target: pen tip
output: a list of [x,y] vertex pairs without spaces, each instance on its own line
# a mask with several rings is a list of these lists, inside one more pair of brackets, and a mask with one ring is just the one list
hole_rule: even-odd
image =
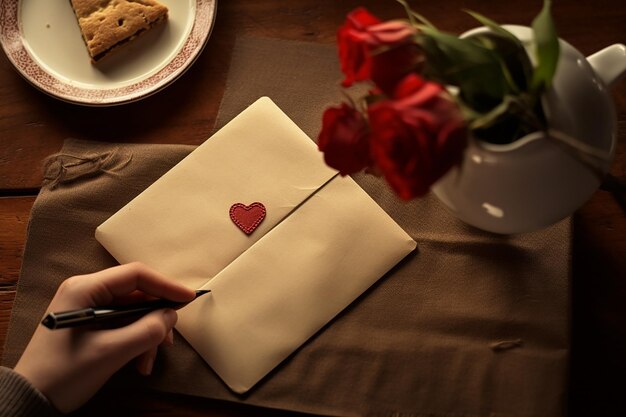
[[55,325],[55,321],[53,317],[51,315],[47,315],[42,321],[41,324],[50,329],[53,329]]
[[196,297],[198,297],[207,293],[211,292],[211,290],[196,290]]

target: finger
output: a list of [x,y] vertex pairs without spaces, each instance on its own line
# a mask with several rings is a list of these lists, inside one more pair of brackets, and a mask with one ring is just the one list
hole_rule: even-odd
[[168,299],[181,302],[188,301],[194,298],[194,291],[177,282],[142,264],[135,262],[114,267],[92,274],[74,277],[70,278],[63,283],[58,293],[72,300],[74,304],[82,303],[82,306],[104,305],[111,304],[116,297],[121,297],[138,290],[154,297]]
[[148,301],[155,300],[156,298],[145,293],[139,290],[136,290],[129,294],[121,296],[116,296],[112,303],[115,305],[133,304]]
[[161,346],[172,346],[174,343],[173,329],[171,330],[170,330],[163,341],[162,340]]
[[115,329],[98,332],[93,333],[94,342],[100,349],[101,354],[105,356],[119,368],[144,352],[148,351],[158,346],[166,337],[177,321],[177,315],[175,311],[170,309],[164,309],[152,312],[132,323],[126,326]]
[[141,354],[136,360],[136,367],[139,373],[146,376],[151,375],[152,371],[157,354],[157,347],[155,347]]
[[[159,348],[155,347],[148,351],[143,353],[138,357],[136,359],[136,367],[139,373],[147,376],[151,374],[157,354]],[[170,330],[164,339],[159,346],[169,346],[173,345],[173,330]]]
[[192,300],[195,294],[192,290],[152,269],[141,263],[136,262],[108,269],[93,275],[99,275],[96,279],[105,286],[112,297],[123,296],[135,290],[139,290],[149,295],[159,298],[166,298],[175,301],[187,301]]

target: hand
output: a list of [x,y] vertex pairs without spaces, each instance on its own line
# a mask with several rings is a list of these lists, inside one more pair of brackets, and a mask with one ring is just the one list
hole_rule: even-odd
[[[150,375],[158,347],[161,343],[172,343],[172,329],[177,320],[177,313],[169,308],[152,312],[125,326],[113,329],[77,328],[50,330],[40,324],[14,370],[24,376],[36,388],[45,395],[59,411],[67,413],[81,406],[119,369],[134,358],[138,358],[137,367],[141,373]],[[193,300],[195,292],[169,279],[140,263],[132,263],[111,268],[92,274],[72,277],[62,282],[47,311],[54,312],[137,301],[154,297],[183,302]]]

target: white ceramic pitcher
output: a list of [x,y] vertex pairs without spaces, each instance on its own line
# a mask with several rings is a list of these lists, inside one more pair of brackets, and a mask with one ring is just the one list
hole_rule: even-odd
[[[509,144],[495,145],[471,139],[461,166],[453,169],[433,187],[433,192],[457,217],[469,224],[484,230],[506,234],[526,232],[543,228],[568,216],[586,202],[600,185],[602,179],[565,146],[537,131]],[[615,109],[608,88],[626,73],[626,46],[619,44],[612,45],[586,58],[567,42],[560,40],[560,59],[551,89],[542,100],[550,128],[562,132],[605,155],[606,159],[600,166],[600,175],[608,172],[615,150],[617,122]],[[525,43],[532,38],[531,28],[519,26],[503,26]],[[468,36],[487,29],[479,28],[462,35]]]

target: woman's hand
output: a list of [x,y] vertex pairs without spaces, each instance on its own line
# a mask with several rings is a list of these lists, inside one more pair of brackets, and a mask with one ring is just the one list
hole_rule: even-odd
[[[117,371],[132,359],[138,358],[137,365],[140,372],[147,375],[151,372],[158,346],[162,343],[172,343],[172,329],[177,320],[177,313],[169,308],[152,312],[125,326],[113,329],[75,328],[56,330],[50,330],[40,324],[14,370],[24,376],[35,387],[44,394],[59,411],[67,413],[81,406]],[[93,274],[71,277],[62,283],[50,304],[47,312],[57,312],[118,303],[134,302],[153,297],[182,302],[193,300],[196,293],[140,263],[132,263],[104,270]]]

